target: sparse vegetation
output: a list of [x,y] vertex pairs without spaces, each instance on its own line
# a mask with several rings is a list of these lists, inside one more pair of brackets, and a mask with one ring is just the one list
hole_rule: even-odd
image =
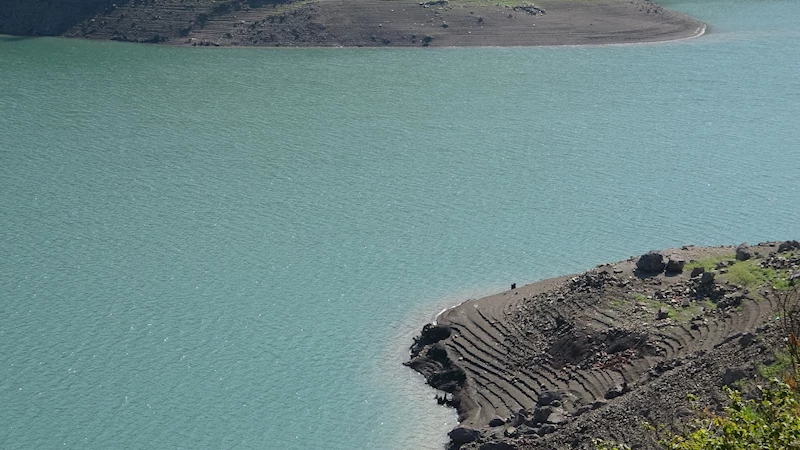
[[774,378],[768,387],[759,387],[760,400],[743,400],[739,391],[724,388],[729,398],[730,404],[724,408],[724,413],[719,415],[712,413],[707,409],[695,405],[699,415],[695,422],[695,430],[685,435],[675,435],[661,442],[667,450],[735,450],[739,449],[790,450],[800,449],[800,406],[798,392],[788,384]]
[[768,285],[779,290],[784,290],[789,288],[788,276],[786,271],[777,271],[771,268],[762,268],[757,261],[751,260],[746,261],[740,261],[728,267],[728,273],[719,275],[724,279],[736,284],[741,285],[751,290],[757,289],[763,285]]
[[690,271],[695,268],[701,267],[707,270],[713,270],[719,262],[731,261],[735,259],[735,254],[731,253],[727,254],[691,261],[685,264],[684,270]]
[[791,359],[788,353],[784,351],[777,351],[775,354],[775,360],[770,364],[759,367],[759,375],[765,379],[780,378],[786,373],[790,371],[791,363]]
[[[752,449],[769,450],[800,450],[800,338],[800,287],[794,286],[785,275],[770,269],[764,269],[752,261],[743,261],[730,266],[729,280],[754,289],[766,283],[773,284],[779,302],[781,331],[786,338],[786,348],[776,353],[776,360],[772,365],[760,367],[759,374],[769,380],[768,384],[757,387],[758,395],[755,399],[744,400],[739,391],[725,387],[729,402],[721,414],[712,413],[709,408],[699,404],[694,396],[689,397],[697,414],[689,431],[681,434],[673,434],[659,441],[666,450],[740,450]],[[631,450],[628,446],[595,439],[594,444],[597,450]],[[733,385],[742,390],[745,384]]]
[[626,300],[619,298],[612,298],[610,302],[612,306],[616,308],[620,308],[624,306],[627,302]]
[[651,299],[641,294],[635,294],[633,300],[637,303],[642,303],[652,310],[653,314],[659,309],[667,312],[667,317],[674,322],[679,323],[684,323],[689,321],[694,317],[702,313],[703,308],[708,309],[712,309],[717,308],[715,304],[708,300],[701,302],[693,302],[689,307],[680,307],[656,300]]
[[611,442],[605,441],[600,439],[596,439],[592,442],[597,450],[632,450],[629,446],[622,444],[618,444]]

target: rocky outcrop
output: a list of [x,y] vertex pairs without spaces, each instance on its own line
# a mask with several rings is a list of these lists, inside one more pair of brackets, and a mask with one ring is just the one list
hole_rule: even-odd
[[480,438],[481,432],[477,430],[472,428],[462,427],[457,427],[447,434],[450,438],[453,445],[460,446],[468,443],[473,442]]
[[751,259],[755,256],[753,252],[747,243],[743,243],[736,248],[736,252],[735,257],[737,261],[743,261]]
[[685,264],[685,259],[675,254],[669,256],[668,260],[665,267],[666,273],[673,274],[678,274],[682,272],[684,268]]
[[411,359],[403,364],[410,367],[424,376],[429,385],[451,395],[438,397],[439,403],[451,406],[462,412],[473,405],[468,400],[464,401],[461,394],[467,379],[466,374],[462,368],[455,364],[450,357],[446,348],[441,341],[450,337],[452,331],[449,327],[445,327],[432,324],[428,324],[424,327],[422,332],[411,347]]
[[781,243],[778,247],[778,252],[789,252],[795,250],[800,250],[800,241],[794,240],[790,241],[786,241]]
[[663,255],[661,253],[654,251],[650,251],[639,258],[636,264],[638,271],[643,274],[659,274],[665,270],[666,266]]

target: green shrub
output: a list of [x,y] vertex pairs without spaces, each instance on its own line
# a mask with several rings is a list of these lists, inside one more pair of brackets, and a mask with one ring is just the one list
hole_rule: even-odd
[[800,406],[797,393],[787,384],[774,379],[769,387],[761,388],[761,400],[743,400],[738,392],[725,388],[730,400],[730,405],[725,408],[725,414],[719,415],[704,412],[705,417],[697,419],[695,430],[685,435],[676,435],[667,440],[660,442],[669,450],[737,450],[741,449],[776,450],[800,450]]
[[625,445],[617,444],[599,439],[594,439],[593,442],[594,445],[597,450],[632,450],[629,446]]

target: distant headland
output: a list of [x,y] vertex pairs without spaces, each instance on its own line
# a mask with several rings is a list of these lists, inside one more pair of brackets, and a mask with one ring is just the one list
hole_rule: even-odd
[[601,265],[584,273],[541,281],[477,300],[470,300],[443,312],[416,337],[407,365],[424,375],[427,383],[441,391],[436,400],[458,409],[460,425],[450,432],[450,449],[593,449],[592,440],[598,438],[626,443],[633,448],[658,449],[655,433],[644,433],[641,423],[682,426],[694,417],[686,396],[693,393],[704,405],[722,405],[725,401],[721,388],[757,379],[760,370],[774,362],[784,338],[779,318],[785,311],[788,296],[800,303],[800,241],[787,241],[725,247],[685,247],[649,253],[616,263]]
[[380,47],[521,46],[619,44],[675,40],[699,36],[705,32],[705,24],[683,14],[665,9],[647,0],[470,0],[297,0],[291,1],[237,0],[7,0],[0,4],[0,33],[23,36],[57,36],[185,46]]

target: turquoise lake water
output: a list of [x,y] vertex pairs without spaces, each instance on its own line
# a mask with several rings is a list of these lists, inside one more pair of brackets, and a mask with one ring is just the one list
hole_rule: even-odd
[[800,238],[800,1],[674,0],[663,3],[710,23],[710,33],[701,39],[654,45],[593,47],[448,49],[191,49],[52,39],[0,38],[0,449],[439,449],[456,420],[453,411],[437,406],[421,378],[402,366],[413,335],[443,307],[511,285],[578,271],[653,249],[688,244],[712,245]]

